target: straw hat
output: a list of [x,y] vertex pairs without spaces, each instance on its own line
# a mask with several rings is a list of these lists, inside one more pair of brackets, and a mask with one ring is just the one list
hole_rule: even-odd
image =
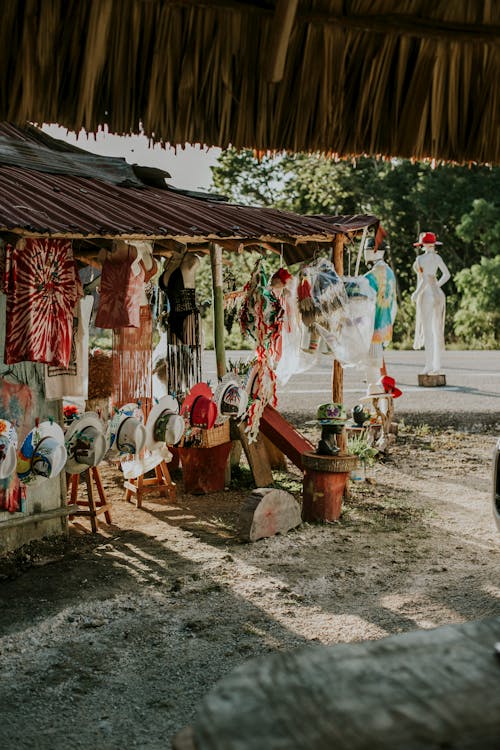
[[214,426],[218,412],[217,407],[213,400],[213,392],[207,383],[200,382],[191,388],[184,401],[180,410],[180,414],[186,417],[189,423],[192,427],[198,427],[210,429]]
[[248,394],[237,375],[233,373],[226,373],[217,386],[214,396],[214,402],[216,403],[219,415],[218,420],[222,422],[230,418],[238,418],[242,417],[246,410],[248,403]]
[[402,395],[402,391],[396,387],[394,378],[388,376],[384,376],[379,383],[369,383],[367,391],[367,395],[358,399],[362,402],[365,401],[369,401],[373,398],[378,397],[388,397],[397,398]]
[[152,408],[150,413],[146,422],[146,448],[151,451],[166,445],[174,445],[179,442],[182,437],[185,426],[184,418],[179,415],[179,406],[177,401],[174,397],[167,395],[160,399],[158,403]]
[[0,479],[6,479],[13,473],[16,468],[17,458],[17,452],[18,438],[17,433],[13,425],[10,421],[4,419],[0,419]]
[[21,446],[17,459],[17,473],[20,481],[25,484],[37,484],[49,479],[57,477],[65,466],[67,458],[64,433],[59,425],[50,421],[44,421],[28,433]]
[[117,410],[108,424],[107,438],[109,446],[108,455],[131,454],[139,453],[144,448],[146,437],[146,431],[143,422],[143,413],[136,403],[129,403]]
[[79,474],[91,467],[97,466],[103,459],[107,449],[107,445],[103,422],[94,412],[86,412],[80,417],[72,421],[65,431],[65,443],[68,456],[66,464],[66,472],[70,474]]

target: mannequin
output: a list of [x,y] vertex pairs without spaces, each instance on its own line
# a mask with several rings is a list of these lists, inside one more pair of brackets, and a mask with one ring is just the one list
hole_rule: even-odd
[[365,262],[374,264],[365,276],[376,293],[376,304],[373,337],[366,366],[367,394],[370,394],[370,386],[378,382],[382,374],[384,349],[392,340],[394,322],[397,311],[396,286],[396,280],[393,270],[384,260],[385,250],[385,241],[376,250],[374,238],[368,238],[365,247]]
[[[436,250],[436,246],[442,244],[436,240],[435,234],[428,232],[420,234],[419,241],[413,246],[422,247],[423,253],[416,258],[413,268],[417,275],[417,287],[411,298],[416,305],[416,323],[413,349],[425,348],[425,366],[422,374],[439,375],[441,368],[441,354],[444,349],[445,295],[441,288],[449,279],[451,275],[446,265]],[[438,270],[441,276],[438,279]]]

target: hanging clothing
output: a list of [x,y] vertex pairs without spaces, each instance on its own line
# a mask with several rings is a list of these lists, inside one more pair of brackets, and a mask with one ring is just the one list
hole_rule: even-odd
[[65,397],[70,397],[88,399],[88,365],[89,327],[93,304],[93,295],[86,295],[79,300],[75,308],[73,322],[73,334],[70,360],[68,368],[57,367],[50,365],[45,366],[45,398],[50,399],[59,399]]
[[375,317],[372,341],[373,344],[381,343],[385,345],[392,341],[393,329],[394,320],[397,312],[396,279],[394,273],[389,265],[380,259],[365,276],[376,293]]
[[107,329],[133,327],[140,328],[140,309],[143,298],[146,273],[142,262],[137,263],[129,245],[124,261],[116,262],[106,259],[103,264],[100,285],[100,298],[95,323],[96,327]]
[[[163,321],[167,323],[166,350],[164,356],[168,393],[185,393],[196,383],[202,380],[202,348],[201,317],[197,302],[195,288],[185,288],[181,267],[172,272],[165,286],[160,275],[159,287],[164,292]],[[155,370],[161,368],[161,364],[157,359]]]
[[70,360],[72,339],[73,311],[78,298],[82,295],[82,289],[73,256],[71,242],[65,239],[32,238],[19,241],[15,247],[8,246],[5,261],[5,290],[7,297],[7,319],[4,361],[7,365],[25,361],[37,362],[67,368]]

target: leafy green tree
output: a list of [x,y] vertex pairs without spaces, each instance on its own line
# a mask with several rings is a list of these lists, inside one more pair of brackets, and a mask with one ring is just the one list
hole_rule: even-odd
[[482,258],[480,262],[460,271],[456,277],[456,285],[461,295],[457,311],[454,316],[455,332],[458,338],[462,338],[475,348],[497,348],[500,344],[500,253],[492,258]]
[[[212,169],[214,189],[241,203],[271,206],[304,214],[320,214],[339,215],[372,214],[378,217],[388,234],[389,245],[388,260],[394,268],[398,282],[400,304],[405,306],[404,319],[411,323],[412,313],[409,295],[417,283],[412,267],[417,251],[413,245],[420,231],[434,231],[442,243],[441,253],[453,277],[447,284],[447,341],[453,336],[454,314],[462,296],[468,294],[466,288],[458,294],[455,278],[459,272],[499,252],[500,224],[497,219],[497,210],[491,202],[491,195],[500,195],[500,169],[479,166],[463,167],[443,164],[433,168],[430,164],[397,159],[384,161],[366,157],[350,161],[337,161],[315,155],[285,155],[258,160],[251,151],[238,152],[230,149],[222,153],[217,166]],[[396,326],[395,342],[408,340],[408,326]]]

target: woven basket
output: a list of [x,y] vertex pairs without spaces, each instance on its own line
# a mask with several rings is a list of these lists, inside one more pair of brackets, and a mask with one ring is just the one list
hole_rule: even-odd
[[207,448],[214,447],[226,443],[230,441],[230,420],[226,420],[224,423],[211,429],[201,429],[201,440],[200,447]]

